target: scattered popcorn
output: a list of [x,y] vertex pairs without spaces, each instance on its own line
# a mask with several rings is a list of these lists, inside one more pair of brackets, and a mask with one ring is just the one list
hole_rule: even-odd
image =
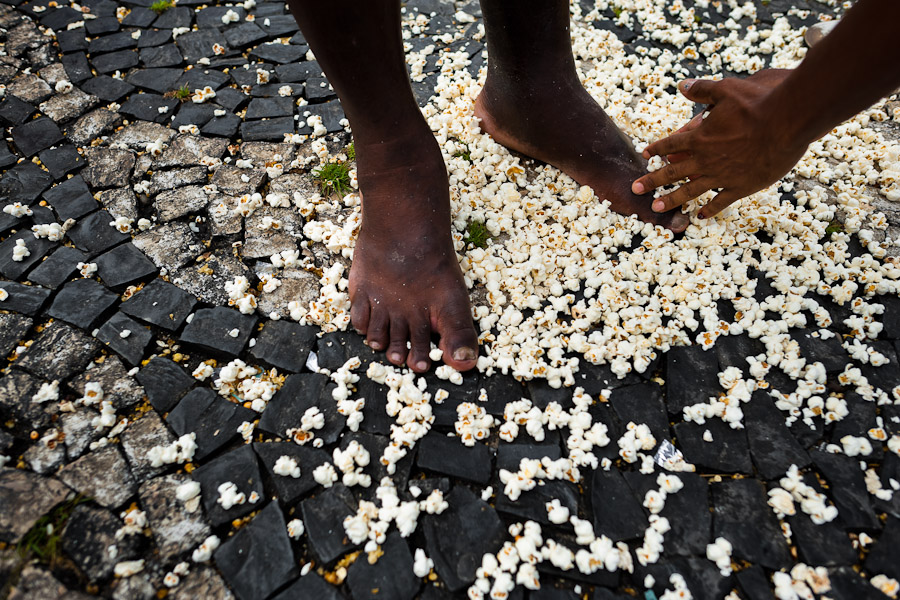
[[272,471],[277,475],[286,477],[299,478],[301,474],[300,469],[295,459],[286,455],[282,455],[276,462]]
[[293,519],[287,523],[288,534],[291,538],[296,540],[300,538],[305,531],[305,527],[301,519]]
[[718,537],[713,543],[707,545],[706,555],[709,560],[715,563],[723,577],[729,576],[732,572],[731,563],[732,544],[722,537]]
[[192,560],[196,563],[208,562],[212,557],[213,552],[220,546],[220,539],[215,535],[211,535],[196,549],[192,552]]
[[12,257],[13,261],[18,262],[22,262],[26,257],[30,256],[31,252],[27,249],[26,242],[22,239],[17,239],[15,245],[13,249]]
[[[41,403],[49,401],[55,401],[59,399],[59,382],[55,379],[54,381],[42,383],[39,389],[32,397],[31,401],[34,403]],[[0,293],[5,292],[5,290],[0,290]],[[102,388],[100,388],[100,392],[102,395]]]
[[125,561],[117,563],[114,568],[114,572],[115,576],[120,578],[129,577],[143,570],[144,566],[144,559],[138,559],[140,560]]

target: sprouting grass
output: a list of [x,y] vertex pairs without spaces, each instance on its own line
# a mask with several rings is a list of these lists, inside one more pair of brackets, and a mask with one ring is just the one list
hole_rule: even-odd
[[164,96],[166,97],[175,98],[181,101],[184,101],[188,99],[193,95],[190,89],[187,85],[183,85],[182,87],[165,93]]
[[[462,158],[467,161],[471,163],[471,154],[467,143],[456,141],[458,149],[453,155],[455,157]],[[459,146],[462,146],[462,149],[459,149]]]
[[348,160],[355,160],[356,156],[355,149],[355,142],[351,142],[347,147],[346,150],[346,154],[348,158]]
[[845,231],[844,227],[842,223],[836,219],[833,219],[826,228],[825,233],[830,239],[834,233],[840,233]]
[[174,2],[171,0],[157,0],[148,8],[158,14],[162,14],[174,6]]
[[478,248],[486,248],[488,239],[490,238],[490,234],[485,224],[480,221],[473,220],[468,223],[463,239],[463,240],[467,245],[471,245]]
[[321,194],[328,195],[335,193],[342,196],[350,191],[350,166],[346,163],[338,161],[325,164],[312,174],[320,186]]
[[46,515],[40,518],[24,536],[17,545],[17,551],[21,558],[25,560],[35,559],[47,564],[53,564],[60,554],[61,534],[68,520],[77,506],[91,499],[79,494],[59,505]]

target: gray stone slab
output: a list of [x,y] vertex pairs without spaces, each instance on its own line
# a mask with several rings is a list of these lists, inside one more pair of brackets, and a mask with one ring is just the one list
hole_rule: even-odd
[[102,506],[113,509],[120,506],[136,492],[137,486],[129,467],[119,447],[115,445],[110,445],[85,455],[59,470],[57,476],[62,482],[78,492],[92,499]]
[[16,543],[40,517],[65,500],[70,491],[66,486],[54,478],[41,476],[18,469],[2,468],[0,472],[0,540],[10,543]]

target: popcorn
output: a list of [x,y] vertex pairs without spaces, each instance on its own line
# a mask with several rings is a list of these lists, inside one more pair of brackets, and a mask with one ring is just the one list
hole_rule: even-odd
[[144,566],[144,559],[138,559],[140,560],[125,561],[117,563],[114,568],[114,573],[116,577],[124,578],[134,575],[143,570]]
[[21,262],[31,254],[30,250],[27,249],[26,242],[22,239],[17,239],[15,245],[13,249],[12,257],[13,261],[17,262]]
[[722,576],[727,577],[732,573],[731,562],[732,544],[722,537],[718,537],[713,543],[707,545],[706,555],[709,560],[715,563],[719,569]]
[[331,487],[338,479],[337,473],[333,466],[329,463],[324,463],[313,470],[313,477],[316,482],[326,488]]
[[208,562],[212,557],[213,552],[220,546],[220,539],[215,535],[210,535],[198,548],[193,551],[192,556],[192,560],[196,563]]
[[490,429],[494,424],[494,418],[486,413],[484,408],[468,402],[462,402],[457,407],[458,418],[454,426],[456,432],[463,444],[470,447],[474,446],[476,441],[484,439],[488,436]]
[[33,211],[27,206],[19,202],[13,202],[15,203],[4,205],[3,212],[17,218],[22,218],[33,215]]
[[305,531],[305,527],[301,519],[293,519],[287,523],[288,534],[291,538],[296,540],[300,538]]
[[416,548],[414,558],[413,571],[417,578],[425,578],[434,566],[433,560],[429,558],[421,548]]
[[[215,97],[216,93],[214,89],[210,86],[206,86],[202,89],[195,89],[191,99],[193,103],[201,104]],[[228,13],[233,13],[233,11],[229,10]],[[223,18],[224,21],[224,15]]]
[[[55,401],[59,399],[59,382],[55,379],[54,381],[42,383],[39,389],[32,397],[31,401],[34,403],[41,403],[49,401]],[[5,292],[5,290],[0,290],[0,293]],[[100,388],[101,394],[102,392],[102,388]]]
[[239,491],[236,485],[232,482],[224,482],[218,486],[217,490],[219,494],[219,496],[216,501],[224,510],[228,510],[236,505],[243,504],[247,501],[247,497],[244,493]]
[[289,476],[296,479],[300,477],[300,468],[295,459],[286,455],[282,455],[276,462],[272,471],[277,475],[287,477]]
[[191,432],[182,436],[178,440],[167,446],[158,445],[150,449],[147,454],[147,458],[150,462],[151,466],[155,468],[174,463],[183,464],[192,460],[194,454],[197,448],[195,440],[196,436],[195,432]]

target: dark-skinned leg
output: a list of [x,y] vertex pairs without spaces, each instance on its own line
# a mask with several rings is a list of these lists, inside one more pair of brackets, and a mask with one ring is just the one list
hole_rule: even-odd
[[634,214],[643,220],[681,232],[687,225],[689,219],[677,211],[661,214],[651,211],[652,198],[637,196],[631,192],[631,181],[646,173],[645,162],[635,151],[630,141],[616,126],[582,86],[576,72],[570,41],[568,0],[481,0],[488,46],[488,73],[485,85],[476,103],[475,113],[481,120],[481,128],[503,145],[559,168],[580,184],[590,186],[600,199],[608,199],[614,211],[627,215]]
[[440,150],[415,101],[408,78],[402,46],[399,0],[362,1],[358,0],[289,0],[290,8],[342,104],[353,131],[357,159],[357,173],[362,199],[362,219],[349,279],[352,324],[376,350],[386,350],[389,361],[421,372],[430,368],[429,352],[432,333],[438,334],[445,362],[460,371],[474,368],[478,345],[467,293],[452,242],[448,178]]

